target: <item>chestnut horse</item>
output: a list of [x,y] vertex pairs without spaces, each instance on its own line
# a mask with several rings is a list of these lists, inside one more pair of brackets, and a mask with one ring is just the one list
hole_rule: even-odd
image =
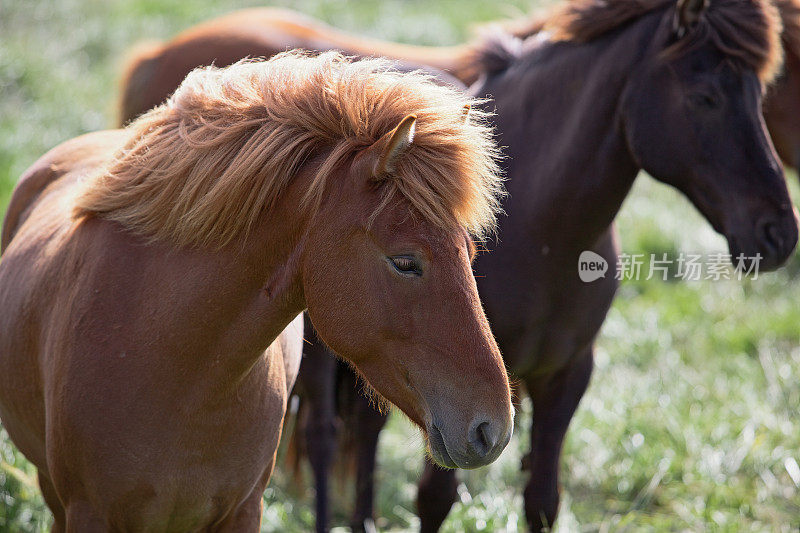
[[[505,162],[510,193],[493,253],[479,256],[475,265],[480,293],[507,364],[520,378],[531,397],[535,413],[525,499],[526,516],[534,531],[554,522],[558,507],[558,466],[562,443],[570,420],[588,384],[593,364],[593,343],[615,294],[616,247],[612,222],[640,169],[683,192],[718,231],[727,238],[732,257],[761,255],[760,269],[777,268],[790,255],[797,241],[797,226],[779,164],[760,115],[762,92],[780,67],[780,24],[774,7],[765,0],[718,0],[709,4],[693,0],[576,0],[559,5],[524,41],[507,32],[453,52],[453,66],[466,57],[470,68],[449,70],[460,77],[479,80],[471,87],[472,94],[495,97],[497,131],[510,156]],[[287,34],[288,23],[263,24],[251,11],[246,33],[238,34],[235,24],[223,23],[217,34],[214,21],[139,55],[127,71],[123,93],[123,115],[134,116],[143,110],[124,107],[133,96],[144,100],[152,87],[155,102],[169,93],[159,79],[160,73],[185,72],[197,64],[228,60],[214,46],[234,38],[239,50],[224,52],[235,58],[238,54],[261,55],[283,48],[274,41]],[[418,504],[423,531],[437,530],[456,496],[454,473],[427,467],[421,483]],[[358,47],[341,44],[341,33],[326,41],[323,26],[293,31],[283,46],[305,46],[318,49],[345,46],[348,52],[360,52]],[[611,263],[611,274],[591,283],[582,283],[575,272],[579,254],[591,249]],[[372,53],[391,54],[396,48],[374,46]],[[374,448],[375,435],[360,436]],[[433,66],[448,68],[438,57]],[[266,20],[277,12],[264,10]]]
[[479,301],[471,266],[471,234],[482,235],[493,227],[501,187],[490,130],[481,111],[465,119],[464,106],[478,103],[457,90],[433,84],[425,75],[396,73],[381,59],[352,62],[333,52],[313,58],[285,53],[268,62],[246,62],[224,69],[195,70],[169,101],[122,130],[86,134],[56,147],[33,165],[18,183],[5,221],[0,278],[0,416],[12,440],[37,467],[43,494],[55,517],[56,531],[258,531],[263,491],[272,470],[287,399],[286,362],[297,363],[298,330],[279,335],[305,307],[320,337],[352,364],[375,389],[424,429],[432,459],[448,467],[477,467],[495,460],[510,438],[513,416],[507,374]]

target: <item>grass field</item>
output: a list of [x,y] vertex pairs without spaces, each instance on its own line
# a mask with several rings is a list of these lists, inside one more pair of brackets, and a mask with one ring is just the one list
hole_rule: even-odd
[[[784,270],[746,281],[688,282],[641,281],[624,283],[599,339],[596,374],[569,431],[562,466],[564,489],[559,531],[796,531],[800,525],[800,299],[800,260],[794,258]],[[253,3],[227,0],[0,0],[0,214],[4,211],[15,180],[26,167],[52,146],[73,136],[113,125],[116,75],[127,48],[142,39],[162,39],[200,20]],[[528,7],[526,0],[487,2],[480,0],[359,0],[353,1],[281,0],[273,4],[290,6],[341,27],[388,39],[429,44],[450,44],[467,36],[469,23],[522,14]],[[624,250],[629,253],[726,252],[724,242],[679,194],[642,175],[618,220]],[[461,499],[445,524],[445,531],[523,530],[519,460],[528,443],[529,405],[513,440],[503,457],[490,467],[462,475]],[[395,415],[382,437],[378,478],[379,526],[388,530],[413,530],[415,485],[421,465],[421,439],[408,422]],[[0,531],[46,531],[50,519],[33,481],[35,472],[0,430]],[[312,492],[291,485],[280,465],[265,495],[264,531],[307,531],[313,526]],[[345,524],[350,501],[346,490],[335,490],[336,522]],[[788,176],[796,193],[796,175]]]

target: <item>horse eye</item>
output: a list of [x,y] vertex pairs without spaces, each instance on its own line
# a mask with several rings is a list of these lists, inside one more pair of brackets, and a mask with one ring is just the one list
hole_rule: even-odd
[[691,102],[696,106],[706,108],[712,109],[716,107],[718,103],[716,98],[710,94],[706,93],[693,93],[690,97]]
[[413,256],[404,255],[402,256],[394,256],[388,258],[395,270],[404,275],[422,276],[422,271],[421,266]]

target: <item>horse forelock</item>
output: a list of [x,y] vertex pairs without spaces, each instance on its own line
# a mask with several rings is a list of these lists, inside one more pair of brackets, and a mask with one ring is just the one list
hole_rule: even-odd
[[[783,56],[780,40],[782,26],[778,7],[784,15],[784,21],[791,16],[791,35],[784,34],[784,39],[792,38],[800,45],[800,12],[796,5],[797,0],[777,0],[778,8],[769,0],[710,0],[708,7],[702,15],[698,24],[672,47],[671,52],[679,54],[702,42],[711,42],[722,52],[736,62],[754,70],[765,84],[771,82],[781,68]],[[653,11],[678,5],[676,0],[567,0],[544,14],[539,13],[527,19],[505,23],[501,25],[509,34],[520,39],[526,39],[546,30],[548,39],[556,41],[590,42]],[[485,58],[487,67],[491,68],[491,54],[481,53],[478,58]],[[476,50],[485,50],[488,46],[480,39],[475,46]],[[492,37],[494,44],[499,41]]]
[[[204,67],[190,73],[168,102],[143,115],[129,126],[126,146],[101,171],[86,179],[75,206],[74,217],[96,216],[116,221],[129,229],[154,240],[167,239],[181,244],[221,247],[248,231],[264,211],[277,203],[281,193],[309,159],[328,153],[307,190],[301,208],[314,214],[335,171],[341,164],[388,133],[407,115],[417,115],[415,141],[396,163],[396,174],[382,186],[386,199],[402,194],[424,218],[439,226],[461,226],[480,236],[493,229],[502,187],[496,160],[497,156],[486,114],[478,109],[481,102],[454,88],[435,84],[423,73],[397,73],[385,59],[352,60],[332,51],[313,57],[290,51],[266,61],[242,61],[227,68]],[[472,105],[470,120],[464,121],[463,108]]]

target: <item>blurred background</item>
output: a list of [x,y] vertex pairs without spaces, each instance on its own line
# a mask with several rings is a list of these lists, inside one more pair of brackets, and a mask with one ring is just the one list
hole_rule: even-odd
[[[556,531],[797,531],[800,523],[800,262],[796,256],[782,270],[745,281],[628,281],[622,285],[599,340],[593,381],[572,423],[562,459],[563,498]],[[127,50],[138,41],[166,39],[197,22],[240,8],[266,3],[236,0],[0,0],[0,215],[4,212],[16,179],[32,163],[54,145],[85,132],[114,127],[118,75]],[[346,30],[388,40],[434,45],[459,43],[472,35],[470,28],[481,22],[523,16],[537,6],[526,0],[353,0],[278,0],[268,4],[290,7]],[[682,196],[642,174],[618,218],[622,251],[631,254],[727,253],[727,246]],[[489,467],[461,474],[460,499],[444,524],[444,531],[523,531],[521,454],[528,449],[530,405],[526,404],[513,440],[500,459]],[[378,528],[393,531],[417,529],[414,502],[422,462],[422,439],[410,423],[395,414],[381,437],[377,478]],[[0,532],[48,531],[50,518],[35,482],[35,470],[14,447],[0,426]],[[313,529],[313,493],[307,468],[303,485],[291,481],[288,467],[280,460],[266,495],[262,531],[307,531]],[[333,482],[334,524],[346,524],[352,501],[352,487]],[[797,175],[786,173],[797,205]]]

